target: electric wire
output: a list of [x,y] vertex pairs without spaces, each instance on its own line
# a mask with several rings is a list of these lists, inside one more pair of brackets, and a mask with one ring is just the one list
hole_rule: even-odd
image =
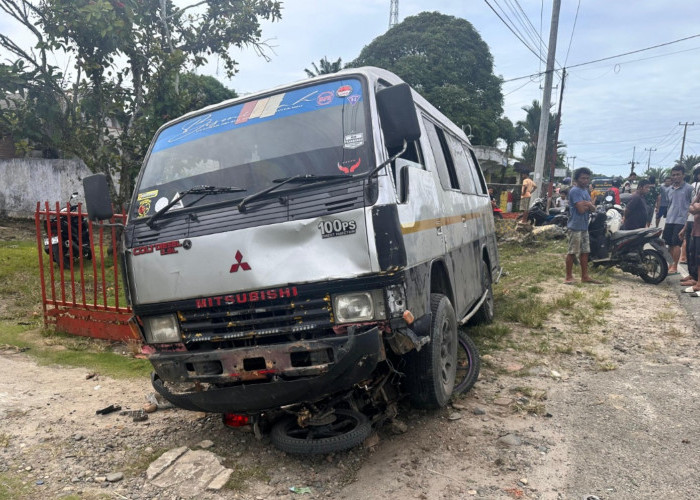
[[534,42],[535,45],[539,47],[540,52],[540,56],[543,56],[543,52],[547,51],[546,45],[532,24],[529,18],[522,8],[518,0],[505,0],[510,6],[511,10],[519,20],[526,32],[530,35],[530,39]]
[[564,65],[565,67],[568,60],[569,55],[573,39],[577,21],[581,0],[579,0],[577,6],[576,12],[571,35],[565,58]]
[[497,16],[506,26],[521,42],[525,47],[529,50],[542,62],[544,62],[541,56],[530,47],[514,30],[501,16],[489,2],[488,0],[484,0],[485,2]]
[[[644,48],[615,55],[586,62],[567,67],[567,70],[604,61],[642,52],[692,39],[700,37],[700,34],[690,36],[664,43]],[[546,72],[539,72],[537,73],[531,74],[505,80],[501,83],[506,83],[519,80],[526,78],[538,77]],[[657,57],[661,57],[664,55],[660,55]]]

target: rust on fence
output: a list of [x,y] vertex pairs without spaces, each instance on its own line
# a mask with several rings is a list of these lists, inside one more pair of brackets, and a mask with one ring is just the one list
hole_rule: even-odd
[[[123,291],[119,276],[117,225],[126,221],[126,213],[115,214],[108,226],[93,224],[82,209],[82,205],[72,206],[68,202],[63,209],[57,201],[53,210],[46,201],[43,208],[38,202],[35,214],[35,219],[44,324],[71,334],[113,340],[139,339],[138,333],[130,326],[132,311],[120,295]],[[111,273],[106,272],[111,266]]]

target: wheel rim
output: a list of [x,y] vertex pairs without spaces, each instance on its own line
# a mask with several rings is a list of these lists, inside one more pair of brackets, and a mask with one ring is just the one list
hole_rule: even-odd
[[456,371],[456,367],[451,353],[455,353],[454,337],[452,334],[452,324],[448,318],[444,318],[441,324],[440,332],[441,334],[440,357],[441,363],[441,382],[447,393],[451,392],[454,380],[450,375]]
[[646,274],[651,278],[656,278],[660,276],[662,267],[661,263],[658,259],[655,254],[648,253],[644,255],[642,263]]
[[329,424],[318,426],[310,426],[303,428],[296,426],[296,420],[291,420],[285,430],[286,435],[293,438],[301,440],[310,441],[324,439],[333,437],[351,432],[359,426],[361,422],[359,418],[353,413],[348,412],[342,414],[336,413],[336,420]]

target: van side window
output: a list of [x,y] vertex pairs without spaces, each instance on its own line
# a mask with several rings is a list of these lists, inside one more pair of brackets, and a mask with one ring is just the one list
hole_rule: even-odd
[[425,127],[436,164],[438,174],[441,184],[444,189],[459,189],[459,184],[452,157],[449,150],[445,136],[444,131],[435,124],[424,117],[423,118]]
[[468,158],[468,154],[463,145],[458,139],[450,134],[445,134],[453,158],[457,176],[459,180],[459,184],[463,193],[474,194],[478,192],[476,188],[475,181],[471,171],[473,170]]
[[470,148],[466,148],[468,151],[468,158],[472,166],[472,172],[475,179],[478,188],[477,191],[478,194],[486,195],[488,191],[486,182],[482,172],[479,166],[478,161],[472,149]]

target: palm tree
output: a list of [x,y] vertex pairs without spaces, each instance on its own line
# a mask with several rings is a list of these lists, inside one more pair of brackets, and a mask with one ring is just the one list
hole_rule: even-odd
[[[539,101],[533,100],[532,105],[521,107],[526,113],[526,118],[517,122],[517,126],[522,127],[526,132],[525,146],[522,151],[522,161],[532,169],[534,168],[538,139],[539,128],[541,113],[541,106]],[[550,113],[548,124],[548,139],[547,156],[545,165],[549,166],[555,152],[553,147],[557,114]],[[565,152],[560,150],[566,146],[563,142],[559,141],[556,148],[556,164],[561,167],[564,163],[563,157]]]
[[649,177],[654,176],[657,181],[660,181],[670,175],[670,168],[658,167],[650,167],[645,170],[643,174],[644,176]]
[[338,58],[338,60],[334,62],[329,62],[325,55],[320,61],[320,69],[315,62],[312,62],[313,70],[303,69],[310,78],[321,75],[334,73],[340,71],[342,68],[342,58]]
[[700,163],[700,156],[696,155],[688,155],[684,156],[682,160],[676,160],[675,165],[679,165],[684,167],[686,173],[690,173],[696,165]]

